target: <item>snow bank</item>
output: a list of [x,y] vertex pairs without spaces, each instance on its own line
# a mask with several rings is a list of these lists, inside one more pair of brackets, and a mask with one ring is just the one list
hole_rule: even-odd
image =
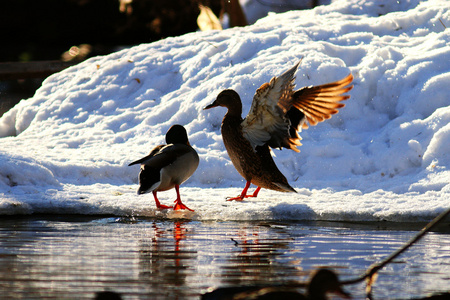
[[[450,3],[444,0],[406,1],[345,0],[308,10],[269,15],[250,26],[219,31],[193,33],[131,48],[105,56],[95,57],[48,78],[32,98],[22,101],[0,118],[0,214],[33,213],[128,214],[170,217],[186,217],[202,220],[302,219],[415,221],[428,220],[449,206],[450,194],[450,31],[442,25],[450,25]],[[337,116],[301,133],[303,145],[299,154],[292,151],[275,151],[277,164],[299,194],[287,194],[263,190],[258,198],[239,203],[225,201],[225,197],[238,195],[244,183],[227,156],[220,134],[220,126],[225,109],[202,111],[203,107],[212,102],[222,89],[233,88],[242,96],[245,115],[249,109],[254,91],[263,83],[286,70],[303,57],[296,81],[298,87],[321,84],[337,80],[352,72],[355,77],[351,98]],[[152,195],[136,196],[138,166],[128,167],[128,163],[145,155],[155,145],[163,142],[166,130],[175,123],[184,125],[201,160],[198,170],[181,188],[183,200],[196,213],[155,211]],[[175,191],[160,193],[162,203],[171,203],[175,198]]]

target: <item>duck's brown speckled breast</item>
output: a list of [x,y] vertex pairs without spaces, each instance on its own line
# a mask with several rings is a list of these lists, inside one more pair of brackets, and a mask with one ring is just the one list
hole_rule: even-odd
[[273,183],[274,182],[288,183],[286,179],[277,168],[270,154],[268,147],[264,146],[257,151],[254,150],[248,141],[243,137],[241,123],[243,119],[231,116],[225,116],[221,128],[223,141],[229,156],[233,164],[237,170],[245,180],[250,181],[257,186],[274,190],[283,190]]
[[[257,170],[261,169],[260,160],[259,158],[253,150],[249,142],[243,137],[241,123],[243,119],[230,116],[226,116],[223,121],[221,129],[223,141],[229,156],[233,164],[239,173],[247,180],[251,180]],[[251,161],[252,167],[248,166]]]

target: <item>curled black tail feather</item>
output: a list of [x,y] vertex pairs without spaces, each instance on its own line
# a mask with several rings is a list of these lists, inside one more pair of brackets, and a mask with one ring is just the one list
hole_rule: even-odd
[[138,194],[144,194],[152,191],[151,188],[161,180],[161,169],[151,167],[147,166],[143,166],[139,175],[139,182],[140,186],[138,190]]

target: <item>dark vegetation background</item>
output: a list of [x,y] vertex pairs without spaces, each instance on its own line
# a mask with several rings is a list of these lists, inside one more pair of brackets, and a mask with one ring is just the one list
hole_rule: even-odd
[[[15,0],[7,1],[1,0],[0,5],[0,28],[7,40],[6,47],[0,47],[0,61],[35,60],[48,60],[57,59],[72,46],[82,44],[89,44],[93,46],[93,55],[109,53],[116,45],[132,45],[151,42],[166,37],[179,35],[197,30],[196,20],[199,13],[198,0],[134,0],[126,7],[121,7],[119,0]],[[220,0],[203,1],[219,14],[220,11]]]
[[[3,41],[0,50],[0,67],[8,72],[9,64],[5,66],[6,62],[68,61],[75,63],[92,56],[109,54],[121,48],[156,41],[166,37],[180,35],[198,30],[197,19],[200,12],[199,3],[208,6],[218,17],[230,0],[42,0],[0,0],[0,29],[3,34]],[[21,100],[31,97],[45,78],[10,78],[6,75],[0,78],[0,116]],[[255,0],[261,5],[266,5],[269,10],[288,10],[302,7],[315,6],[317,1],[305,0]]]

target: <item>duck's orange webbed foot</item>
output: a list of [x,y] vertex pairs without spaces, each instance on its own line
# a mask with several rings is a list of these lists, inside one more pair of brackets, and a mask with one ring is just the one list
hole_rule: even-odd
[[173,206],[169,206],[160,204],[159,207],[157,204],[157,209],[169,209],[173,208]]
[[195,211],[189,208],[181,202],[181,199],[179,191],[179,185],[175,185],[176,195],[177,193],[177,199],[173,202],[175,202],[175,206],[172,208],[175,210],[182,210],[186,209],[190,211]]
[[238,197],[228,197],[227,196],[226,201],[244,201],[242,200],[246,197],[236,196]]
[[258,194],[261,189],[262,188],[258,186],[252,195],[247,195],[247,192],[250,185],[250,182],[247,182],[240,196],[234,197],[229,197],[225,200],[230,201],[242,201],[245,199],[243,198],[248,198],[257,197]]
[[175,210],[182,210],[186,209],[190,211],[194,211],[194,210],[189,208],[181,202],[182,201],[178,199],[174,201],[176,202],[174,203],[176,203],[174,207],[172,208]]
[[151,192],[153,193],[154,198],[157,209],[168,209],[173,208],[173,206],[169,206],[160,204],[160,201],[158,199],[155,191]]

